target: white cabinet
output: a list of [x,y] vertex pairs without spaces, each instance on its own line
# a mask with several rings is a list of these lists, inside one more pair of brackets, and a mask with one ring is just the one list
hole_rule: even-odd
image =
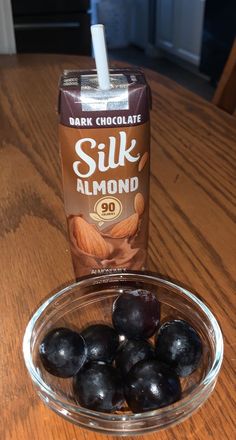
[[174,28],[175,4],[174,0],[157,0],[156,17],[156,46],[169,50],[173,50],[174,38]]
[[0,2],[0,54],[11,54],[16,53],[16,46],[15,42],[14,29],[12,11],[11,1],[9,0],[3,0],[1,1]]
[[195,65],[198,65],[200,61],[200,56],[202,35],[205,0],[157,0],[156,15],[156,47],[161,48],[172,54],[181,58]]

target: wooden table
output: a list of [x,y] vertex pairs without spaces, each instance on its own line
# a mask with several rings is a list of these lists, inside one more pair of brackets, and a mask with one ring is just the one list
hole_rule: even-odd
[[[0,130],[1,136],[0,163],[1,203],[0,256],[1,278],[1,342],[0,346],[1,378],[0,384],[1,408],[0,439],[5,440],[80,440],[105,439],[106,437],[73,426],[47,409],[36,395],[23,362],[22,353],[22,338],[28,319],[41,301],[51,292],[74,279],[67,238],[61,186],[61,176],[57,138],[57,116],[56,111],[58,77],[64,68],[84,68],[94,64],[88,59],[81,57],[42,55],[0,56]],[[232,440],[234,436],[234,407],[235,389],[233,369],[235,365],[235,317],[234,298],[236,273],[235,268],[235,190],[236,132],[235,121],[232,117],[171,81],[151,71],[146,71],[153,95],[152,128],[152,155],[149,268],[178,281],[199,293],[206,301],[220,322],[224,334],[225,348],[225,358],[217,386],[212,396],[194,416],[172,429],[148,436],[148,440],[208,440]]]

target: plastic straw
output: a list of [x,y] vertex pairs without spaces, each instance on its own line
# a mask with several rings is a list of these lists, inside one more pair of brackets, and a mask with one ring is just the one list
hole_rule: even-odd
[[99,88],[103,90],[110,89],[110,83],[109,74],[108,61],[104,31],[104,27],[101,23],[96,25],[92,25],[91,28],[92,39],[95,59],[96,66],[98,78]]

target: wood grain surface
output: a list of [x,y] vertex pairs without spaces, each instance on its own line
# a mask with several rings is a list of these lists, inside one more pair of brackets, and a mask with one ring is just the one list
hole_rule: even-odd
[[[0,439],[5,440],[104,440],[108,437],[81,429],[67,422],[45,407],[36,394],[23,362],[22,351],[22,338],[28,319],[41,301],[52,291],[74,279],[67,237],[62,195],[61,176],[57,138],[57,87],[59,75],[64,68],[84,68],[93,65],[92,61],[81,57],[42,55],[0,56],[0,161],[1,165],[0,182],[0,212],[1,226],[0,230],[1,304],[0,385],[1,407]],[[236,278],[235,263],[236,248],[235,225],[235,192],[236,130],[234,118],[167,79],[151,71],[146,72],[153,95],[150,217],[149,268],[178,281],[195,291],[207,302],[218,319],[223,330],[225,345],[225,355],[222,370],[214,393],[201,409],[189,419],[176,427],[154,434],[144,435],[150,440],[208,440],[233,440],[235,433],[235,282]]]

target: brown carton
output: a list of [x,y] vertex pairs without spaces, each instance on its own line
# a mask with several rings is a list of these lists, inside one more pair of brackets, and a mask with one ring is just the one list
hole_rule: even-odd
[[149,89],[142,72],[134,69],[110,69],[111,88],[107,90],[99,90],[95,71],[66,71],[60,80],[59,107],[60,120],[59,130],[65,205],[72,256],[76,277],[92,273],[102,273],[120,271],[127,269],[140,270],[145,268],[147,251],[148,229],[149,169],[149,145],[150,141],[149,128]]

